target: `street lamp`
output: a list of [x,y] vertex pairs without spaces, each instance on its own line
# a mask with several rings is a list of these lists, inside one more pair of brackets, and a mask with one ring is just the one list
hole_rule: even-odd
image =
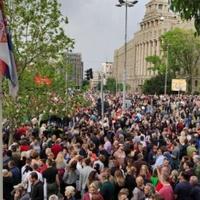
[[115,5],[118,7],[126,6],[125,7],[125,54],[124,65],[123,82],[123,102],[122,106],[123,110],[125,110],[125,106],[126,94],[126,88],[127,72],[127,65],[126,67],[127,59],[127,25],[128,11],[128,7],[132,7],[137,3],[139,2],[137,0],[133,1],[123,0],[119,0],[119,4]]
[[167,89],[168,75],[168,71],[169,59],[168,61],[169,57],[169,45],[167,45],[167,56],[166,61],[165,74],[165,80],[164,91],[164,95],[167,95]]

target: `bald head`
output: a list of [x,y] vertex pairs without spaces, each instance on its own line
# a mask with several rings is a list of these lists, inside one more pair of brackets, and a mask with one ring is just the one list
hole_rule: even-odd
[[143,186],[144,182],[144,180],[142,176],[138,176],[136,179],[136,183],[138,187],[139,187]]
[[198,177],[196,176],[191,176],[190,179],[190,183],[191,185],[195,185],[198,184]]

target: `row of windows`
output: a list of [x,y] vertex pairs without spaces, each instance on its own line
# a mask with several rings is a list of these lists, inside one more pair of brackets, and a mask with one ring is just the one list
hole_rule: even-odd
[[158,4],[153,4],[152,6],[152,4],[147,7],[147,12],[149,12],[155,9],[158,10],[156,9],[161,10],[167,10],[168,9],[168,5]]

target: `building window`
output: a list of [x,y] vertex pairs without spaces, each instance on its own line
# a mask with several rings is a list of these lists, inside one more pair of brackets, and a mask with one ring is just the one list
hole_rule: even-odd
[[163,5],[161,4],[159,4],[158,7],[159,10],[162,10],[163,9]]
[[198,80],[195,80],[195,87],[199,86],[198,85]]

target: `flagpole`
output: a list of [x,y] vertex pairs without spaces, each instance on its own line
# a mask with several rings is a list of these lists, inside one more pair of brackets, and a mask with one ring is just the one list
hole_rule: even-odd
[[[1,155],[0,160],[0,199],[4,200],[3,199],[3,131],[2,120],[3,122],[2,117],[2,99],[3,95],[2,88],[2,82],[3,76],[4,75],[0,74],[0,157]],[[0,9],[2,12],[2,16],[3,14],[3,0],[0,0]]]
[[3,172],[2,174],[3,168],[3,138],[2,123],[2,95],[3,97],[2,92],[2,75],[0,75],[0,153],[1,157],[0,170],[0,199],[4,200],[3,199]]

